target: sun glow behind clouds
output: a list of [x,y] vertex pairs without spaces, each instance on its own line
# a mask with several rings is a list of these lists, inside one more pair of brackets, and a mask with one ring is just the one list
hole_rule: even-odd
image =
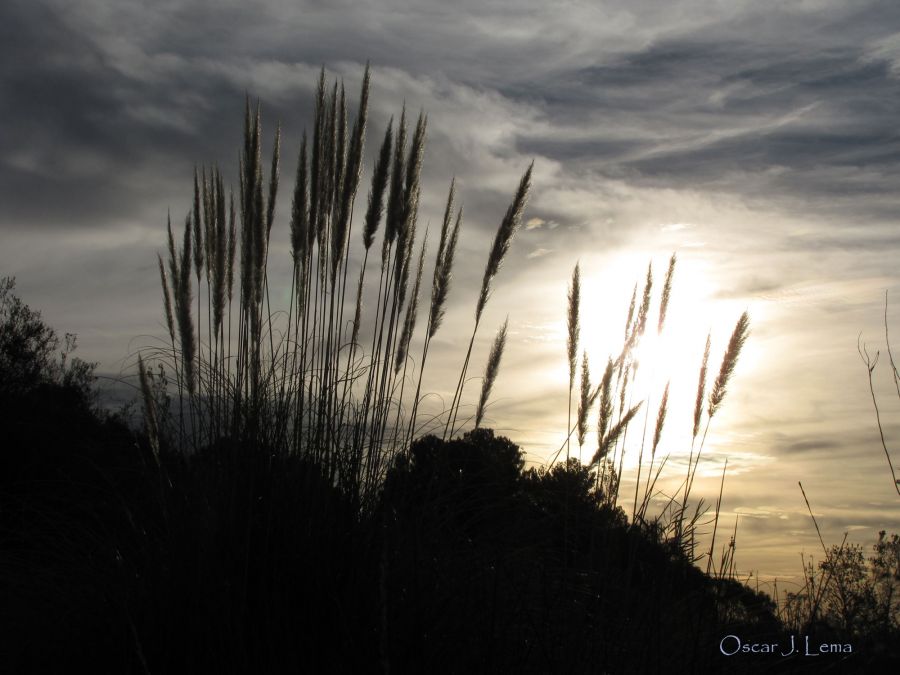
[[[659,332],[660,300],[668,262],[667,255],[651,255],[644,251],[633,251],[602,261],[582,260],[582,292],[580,313],[579,372],[582,354],[586,352],[591,366],[592,387],[598,386],[608,358],[616,359],[622,349],[629,301],[636,282],[636,304],[639,308],[646,277],[648,260],[652,261],[653,287],[645,334],[634,351],[637,367],[630,390],[630,406],[644,400],[644,407],[630,427],[624,468],[635,468],[646,415],[648,451],[661,398],[667,381],[670,387],[666,422],[658,453],[671,453],[673,464],[687,456],[690,447],[699,371],[707,335],[711,334],[711,349],[707,379],[707,393],[718,372],[722,357],[737,320],[744,310],[750,310],[751,326],[762,308],[749,308],[740,301],[722,298],[717,295],[719,287],[709,266],[701,256],[682,255],[676,266],[664,327]],[[752,346],[752,337],[742,351],[736,375],[738,379],[753,369],[760,360],[760,351]],[[562,357],[559,368],[552,373],[554,384],[568,384],[568,369]],[[587,451],[596,444],[596,410],[591,410],[592,431],[586,443],[584,458],[591,456]],[[565,338],[565,321],[561,320],[555,333]]]

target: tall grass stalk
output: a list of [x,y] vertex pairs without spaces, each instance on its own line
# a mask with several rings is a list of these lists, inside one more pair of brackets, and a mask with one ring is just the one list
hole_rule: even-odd
[[483,378],[481,391],[475,419],[475,428],[480,427],[489,398],[498,373],[507,337],[508,317],[498,331],[490,351]]
[[411,446],[416,430],[416,422],[420,398],[422,381],[430,343],[440,327],[445,313],[445,306],[451,284],[453,265],[462,217],[462,208],[458,210],[452,230],[450,229],[453,216],[455,193],[455,177],[451,182],[442,223],[440,238],[433,273],[430,305],[415,394],[411,411],[407,436],[407,447]]
[[[569,379],[567,419],[567,429],[571,427],[571,418],[572,400],[576,371],[576,363],[580,330],[580,323],[579,319],[581,291],[580,286],[580,265],[576,264],[572,276],[571,284],[568,290],[567,301],[567,356]],[[570,457],[570,446],[571,432],[566,436],[566,462]]]
[[[346,490],[360,509],[370,507],[392,458],[410,445],[417,432],[416,420],[429,344],[443,323],[463,215],[456,205],[455,181],[451,183],[432,280],[428,320],[421,328],[417,318],[427,248],[417,226],[428,119],[423,112],[408,135],[405,108],[386,125],[370,177],[371,183],[360,235],[353,236],[354,208],[365,161],[370,75],[366,66],[355,113],[342,82],[330,82],[322,69],[315,90],[312,128],[302,134],[288,220],[291,269],[285,312],[272,307],[276,294],[268,273],[273,237],[278,234],[281,142],[280,127],[272,136],[268,161],[263,160],[264,135],[260,105],[245,103],[236,200],[218,167],[197,166],[192,177],[193,196],[180,247],[169,223],[166,260],[158,259],[168,347],[156,357],[173,363],[181,413],[178,438],[161,439],[163,425],[150,423],[152,435],[186,452],[223,443],[267,453],[298,455],[317,463],[330,481]],[[477,301],[475,326],[445,430],[453,430],[474,339],[495,278],[520,223],[531,182],[531,165],[524,173],[492,245]],[[477,422],[481,422],[506,339],[502,330],[491,356]],[[404,404],[405,388],[414,386],[406,368],[418,339],[422,350],[412,404]],[[382,238],[378,275],[367,275],[370,254],[380,231]],[[374,286],[374,304],[366,309],[367,288]],[[148,419],[167,411],[148,410]]]
[[444,431],[443,438],[453,434],[473,345],[484,310],[491,295],[493,281],[500,268],[515,235],[519,228],[531,185],[531,177],[534,165],[533,161],[521,178],[513,200],[500,224],[496,233],[484,271],[481,288],[476,306],[474,326],[456,388],[450,407]]

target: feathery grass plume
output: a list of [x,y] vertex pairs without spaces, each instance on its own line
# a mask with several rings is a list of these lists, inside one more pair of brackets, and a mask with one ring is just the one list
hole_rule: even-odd
[[182,367],[185,381],[189,394],[193,394],[195,389],[195,369],[194,358],[195,354],[194,337],[194,330],[191,314],[191,302],[192,296],[190,275],[191,261],[191,218],[190,214],[186,217],[183,243],[177,277],[179,282],[177,291],[175,295],[175,305],[182,357]]
[[214,192],[215,186],[211,184],[210,176],[207,175],[207,169],[204,165],[201,169],[201,182],[200,182],[203,223],[203,245],[207,282],[209,283],[215,262],[213,258],[214,238],[213,228],[215,215],[214,210]]
[[583,447],[587,432],[589,411],[594,398],[596,398],[597,393],[591,393],[590,372],[588,357],[587,352],[584,350],[582,362],[579,404],[577,418],[577,433],[579,448]]
[[403,306],[415,233],[415,229],[420,197],[420,176],[423,157],[427,119],[424,114],[420,113],[413,136],[406,165],[405,185],[403,189],[402,212],[397,230],[398,250],[405,253],[396,257],[397,269],[401,281],[400,285],[399,308]]
[[275,203],[279,181],[280,169],[279,171],[281,134],[279,122],[276,127],[270,173],[269,190],[267,203],[266,218],[266,236],[267,240],[274,221]]
[[[462,217],[462,209],[459,209],[453,228],[446,242],[439,252],[435,267],[432,286],[431,306],[429,320],[428,335],[429,339],[435,335],[441,324],[445,313],[445,305],[452,279],[452,270]],[[451,194],[448,200],[448,211],[445,215],[444,226],[441,231],[443,240],[446,228],[449,223],[449,207],[453,197],[453,188],[451,184]]]
[[701,419],[705,398],[705,394],[708,366],[711,344],[711,333],[707,336],[703,359],[699,373],[698,385],[694,412],[692,437],[696,439],[700,429]]
[[666,317],[671,291],[674,271],[676,263],[676,255],[674,252],[670,259],[668,269],[666,274],[660,302],[658,328],[658,333],[662,333]]
[[642,406],[643,402],[641,401],[630,409],[624,415],[609,431],[605,437],[601,438],[599,446],[591,461],[591,465],[597,464],[605,457],[616,440],[624,431]]
[[626,344],[630,341],[630,337],[632,330],[632,320],[634,316],[634,312],[636,307],[636,302],[637,284],[635,284],[631,298],[626,319],[624,337]]
[[230,190],[229,199],[229,213],[227,255],[227,280],[226,284],[228,300],[232,301],[234,281],[234,268],[236,256],[237,233],[236,228],[236,216],[234,198],[234,193]]
[[241,294],[244,311],[249,314],[251,333],[254,337],[259,334],[258,315],[256,309],[260,306],[263,269],[265,258],[264,248],[265,232],[260,140],[261,132],[261,116],[258,104],[256,111],[251,117],[248,109],[245,146],[246,153],[242,162],[241,182],[243,195],[241,216],[242,224],[242,283]]
[[398,255],[396,259],[398,276],[397,297],[397,307],[399,312],[404,307],[407,291],[417,225],[416,216],[418,204],[418,193],[412,203],[413,207],[411,218],[398,235]]
[[266,253],[266,234],[265,205],[262,166],[262,147],[261,114],[260,104],[257,103],[254,127],[254,145],[255,153],[252,164],[252,176],[253,228],[252,232],[253,242],[253,306],[254,310],[253,333],[254,337],[253,343],[256,347],[260,344],[258,339],[261,334],[261,321],[260,310],[263,299],[263,283],[265,271]]
[[733,372],[742,348],[749,334],[749,317],[746,310],[739,319],[732,334],[725,352],[718,376],[716,378],[709,396],[708,407],[708,414],[710,418],[715,414],[725,397],[727,384]]
[[531,178],[534,162],[530,165],[522,177],[513,200],[508,209],[497,231],[486,266],[476,310],[476,321],[479,321],[491,293],[491,282],[497,273],[510,246],[513,237],[519,228],[526,203],[531,184]]
[[490,394],[498,373],[507,335],[508,317],[507,317],[497,334],[491,348],[486,366],[482,384],[481,392],[477,409],[475,425],[476,429],[480,426]]
[[[345,212],[343,206],[345,174],[347,169],[346,144],[346,128],[347,124],[344,88],[342,83],[339,117],[337,121],[338,133],[335,163],[334,194],[333,216],[331,226],[331,275],[333,285],[346,252],[349,226],[350,221],[349,210]],[[347,195],[348,201],[352,197]]]
[[223,323],[227,289],[226,289],[228,270],[227,271],[228,237],[224,188],[224,183],[220,172],[216,169],[214,180],[215,186],[215,224],[214,233],[215,243],[213,257],[215,270],[214,281],[214,323],[216,332],[219,332]]
[[292,205],[292,214],[290,226],[291,235],[292,255],[295,266],[299,267],[305,260],[308,252],[308,240],[310,223],[309,218],[308,174],[307,159],[308,148],[306,131],[304,131],[301,142],[298,160],[298,167]]
[[392,140],[392,133],[393,117],[387,127],[382,145],[374,167],[363,232],[363,244],[367,252],[372,244],[384,211],[384,196],[387,186],[389,174]]
[[394,143],[393,161],[388,195],[383,257],[386,255],[386,251],[393,243],[401,227],[404,216],[404,189],[406,168],[404,156],[406,151],[406,121],[404,104]]
[[199,280],[204,263],[204,247],[201,217],[201,194],[198,182],[198,171],[195,165],[194,172],[194,195],[193,218],[193,239],[194,263],[196,274]]
[[417,211],[420,189],[421,170],[423,162],[426,136],[427,120],[424,111],[420,111],[410,147],[409,156],[406,163],[404,217],[406,227]]
[[247,207],[246,164],[243,157],[239,161],[239,174],[240,218],[241,222],[240,237],[240,274],[238,296],[242,316],[249,298],[250,260],[251,253],[250,232]]
[[566,456],[567,464],[570,457],[571,441],[571,423],[572,399],[575,377],[577,352],[580,328],[579,319],[580,293],[580,263],[577,263],[573,271],[572,281],[568,290],[567,323],[568,330],[567,335],[567,356],[569,371],[569,381],[567,415]]
[[319,214],[323,201],[324,177],[323,172],[325,148],[325,137],[326,125],[324,112],[326,104],[325,71],[323,66],[321,70],[317,86],[314,107],[313,137],[310,170],[310,242],[313,242],[318,233],[321,219]]
[[444,319],[445,305],[447,300],[447,296],[450,292],[450,283],[453,278],[453,259],[456,252],[456,244],[459,240],[459,227],[462,222],[462,208],[456,214],[456,222],[453,227],[442,257],[440,261],[440,268],[435,267],[431,288],[431,313],[428,326],[428,337],[433,338]]
[[[707,416],[707,422],[696,457],[692,460],[694,443],[696,439],[696,434],[699,429],[699,415],[695,408],[695,434],[692,442],[688,465],[688,473],[686,481],[679,520],[683,521],[684,514],[711,420],[723,401],[726,392],[727,384],[733,372],[741,350],[749,334],[749,316],[745,310],[737,322],[726,349],[720,369],[708,398]],[[705,368],[708,355],[708,346],[704,359],[704,364],[701,370],[701,387],[705,380]],[[677,539],[681,536],[682,523],[679,522]],[[698,397],[702,397],[702,389],[698,388]],[[702,402],[702,398],[698,398],[698,404]]]
[[447,243],[448,236],[452,214],[454,208],[455,192],[455,175],[451,180],[445,211],[443,216],[438,249],[436,257],[435,268],[435,272],[440,267],[444,254]]
[[158,254],[158,259],[161,283],[164,297],[164,305],[166,324],[173,346],[175,341],[175,331],[171,295],[166,273],[162,257]]
[[167,242],[169,257],[169,266],[172,283],[173,292],[177,291],[180,285],[178,274],[178,257],[174,240],[171,223],[171,215],[169,211],[167,214]]
[[417,312],[420,286],[423,272],[424,261],[427,245],[427,230],[422,244],[418,262],[417,273],[409,303],[404,321],[402,333],[398,344],[395,365],[395,375],[398,374],[401,368],[405,363],[408,350],[417,319]]
[[362,299],[364,280],[364,266],[360,271],[357,288],[354,315],[352,323],[350,343],[352,347],[356,345],[358,340],[361,323]]
[[612,377],[615,367],[611,358],[609,358],[599,389],[600,395],[600,400],[598,416],[598,447],[602,444],[605,437],[612,418],[614,408],[613,404],[612,383]]
[[347,108],[344,82],[341,79],[339,104],[335,116],[335,129],[336,143],[334,153],[335,170],[333,182],[333,215],[340,221],[340,204],[343,193],[343,187],[346,169],[348,133]]
[[359,107],[351,135],[347,156],[340,210],[340,220],[342,224],[342,228],[346,228],[346,223],[349,222],[352,206],[358,187],[361,171],[367,123],[370,80],[370,73],[369,64],[367,63],[362,82]]
[[630,377],[634,370],[633,364],[630,362],[625,364],[624,373],[619,394],[619,414],[621,415],[624,413],[626,396],[628,392],[628,386]]
[[247,159],[247,194],[248,222],[250,226],[251,256],[251,263],[252,299],[254,306],[258,304],[261,296],[262,264],[264,259],[263,250],[263,233],[265,229],[265,221],[263,213],[262,156],[262,123],[260,105],[257,100],[256,109],[252,123],[250,146],[253,152]]
[[242,154],[240,156],[240,165],[239,178],[241,179],[240,190],[241,197],[240,206],[242,215],[248,206],[247,201],[247,192],[248,186],[244,180],[248,162],[254,151],[252,145],[252,118],[250,104],[250,98],[248,93],[245,98],[244,133],[244,145]]
[[143,362],[142,358],[139,353],[138,358],[138,367],[141,393],[144,405],[144,420],[148,437],[155,461],[158,467],[160,462],[159,456],[160,449],[158,417],[156,413],[155,406],[147,375],[147,370]]
[[647,319],[651,300],[651,294],[653,282],[652,271],[652,262],[648,266],[647,275],[641,304],[638,310],[633,336],[632,345],[634,345],[645,332]]
[[572,278],[567,297],[568,302],[567,321],[567,357],[569,369],[570,391],[575,377],[577,352],[580,332],[579,314],[580,310],[580,262],[574,267]]
[[651,455],[654,458],[660,441],[667,413],[670,384],[671,383],[667,382],[660,404],[654,433]]
[[475,314],[475,323],[470,341],[454,394],[444,432],[444,439],[448,433],[452,434],[460,403],[472,349],[483,312],[491,293],[491,281],[497,273],[514,236],[519,227],[530,187],[534,163],[533,160],[521,179],[514,197],[496,233],[486,266]]
[[224,232],[227,228],[224,189],[220,171],[217,165],[213,165],[210,176],[210,229],[208,235],[209,245],[207,249],[210,260],[209,269],[210,273],[217,269],[224,274],[224,255],[219,259],[219,239],[226,243]]
[[327,245],[325,235],[332,214],[334,198],[334,187],[336,167],[338,161],[337,154],[338,113],[337,102],[338,83],[335,81],[329,100],[325,123],[324,146],[324,163],[322,201],[323,208],[319,213],[319,236],[323,245]]
[[[351,361],[357,343],[361,322],[362,296],[367,263],[370,249],[372,245],[384,211],[384,197],[388,182],[391,157],[393,118],[390,118],[381,147],[375,163],[364,222],[363,231],[364,258],[360,268],[353,321],[351,331]],[[363,100],[367,107],[368,98],[368,66],[364,82]],[[360,160],[362,151],[360,145]]]
[[325,249],[327,245],[325,234],[328,219],[330,202],[330,174],[333,168],[331,137],[333,129],[333,121],[329,111],[329,97],[326,91],[321,107],[317,106],[316,113],[317,120],[316,129],[318,136],[316,143],[319,150],[314,165],[317,175],[315,219],[310,222],[315,233],[313,237],[318,243],[319,267],[320,275],[324,274]]

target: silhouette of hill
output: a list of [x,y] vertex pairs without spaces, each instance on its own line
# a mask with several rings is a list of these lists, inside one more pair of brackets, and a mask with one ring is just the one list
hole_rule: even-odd
[[[5,321],[0,345],[18,344],[0,355],[0,405],[4,435],[0,481],[0,583],[3,599],[0,668],[3,672],[230,673],[330,672],[451,673],[548,673],[759,672],[803,672],[815,659],[719,653],[720,640],[734,634],[746,643],[788,643],[788,635],[775,616],[773,601],[732,579],[711,579],[646,528],[635,526],[597,490],[597,476],[574,460],[549,469],[526,469],[520,447],[485,428],[445,441],[431,435],[419,439],[389,467],[376,503],[364,510],[310,459],[226,438],[188,455],[163,442],[156,456],[146,435],[92,405],[91,367],[56,361],[57,340],[36,314],[17,301],[7,287],[4,318],[14,309],[17,322]],[[866,672],[875,665],[871,653],[844,660],[824,656],[837,672]],[[883,669],[897,663],[895,647],[880,656]],[[21,326],[35,328],[17,342]]]

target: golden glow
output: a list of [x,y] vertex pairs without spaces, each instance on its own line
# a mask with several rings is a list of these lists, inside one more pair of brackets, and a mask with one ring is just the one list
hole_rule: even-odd
[[[680,260],[676,267],[669,303],[662,331],[658,330],[661,293],[668,259],[658,256],[654,258],[652,298],[644,334],[633,353],[638,366],[631,389],[633,404],[643,400],[645,407],[629,434],[642,434],[645,414],[649,414],[648,433],[651,437],[662,394],[667,382],[670,386],[667,419],[661,447],[674,455],[687,454],[690,444],[699,373],[707,334],[711,334],[711,349],[707,378],[707,393],[719,370],[722,357],[737,320],[747,307],[741,302],[717,297],[718,287],[703,259]],[[583,269],[581,316],[581,352],[587,351],[591,366],[592,383],[599,382],[608,357],[616,358],[622,347],[629,301],[634,286],[624,286],[625,279],[634,280],[638,269],[636,306],[640,306],[648,256],[635,253],[618,258],[602,270]],[[743,375],[753,368],[759,357],[758,350],[752,349],[752,339],[742,351],[738,367]],[[636,452],[630,457],[626,455],[625,466],[630,468],[637,463]],[[567,382],[567,370],[563,367],[559,372]],[[751,329],[755,318],[751,311]]]

